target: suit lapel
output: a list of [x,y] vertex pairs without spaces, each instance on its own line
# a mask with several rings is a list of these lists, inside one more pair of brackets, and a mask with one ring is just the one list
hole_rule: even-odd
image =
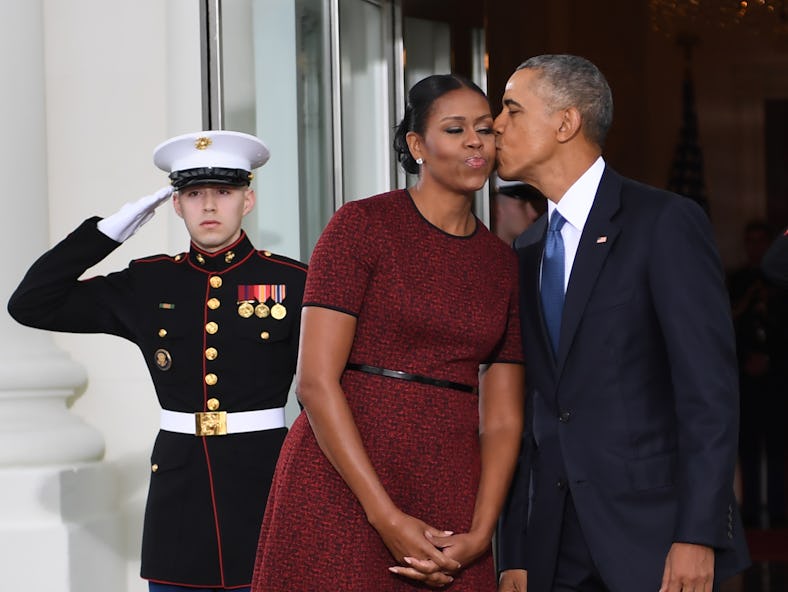
[[610,219],[620,209],[622,178],[607,166],[602,177],[591,209],[583,230],[574,260],[565,298],[557,359],[559,375],[563,368],[565,361],[589,298],[606,258],[620,231],[620,227]]

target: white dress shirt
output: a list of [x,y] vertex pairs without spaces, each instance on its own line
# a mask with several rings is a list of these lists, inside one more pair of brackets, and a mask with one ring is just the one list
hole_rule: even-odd
[[548,223],[556,209],[566,221],[561,230],[562,237],[564,244],[564,262],[565,266],[564,281],[564,291],[567,288],[574,260],[579,244],[580,238],[594,200],[605,166],[605,160],[600,156],[566,192],[556,205],[552,200],[547,200],[549,218]]

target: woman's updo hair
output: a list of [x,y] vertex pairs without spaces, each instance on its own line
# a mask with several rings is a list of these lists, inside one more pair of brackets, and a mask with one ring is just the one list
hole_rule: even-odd
[[463,88],[467,88],[477,92],[487,100],[486,94],[480,87],[471,81],[456,75],[432,75],[417,82],[408,92],[407,101],[403,118],[396,130],[393,143],[393,147],[400,164],[407,173],[419,174],[419,166],[411,154],[405,137],[411,131],[423,136],[427,121],[435,101],[449,92]]

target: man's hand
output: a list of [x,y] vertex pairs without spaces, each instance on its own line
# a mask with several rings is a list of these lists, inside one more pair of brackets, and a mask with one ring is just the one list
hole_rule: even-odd
[[501,573],[498,586],[498,592],[527,592],[527,571],[523,570],[515,569],[513,570],[506,570]]
[[670,549],[666,559],[660,592],[712,592],[714,572],[714,553],[712,548],[699,545],[684,543],[673,543]]
[[156,208],[170,197],[173,191],[172,186],[167,186],[148,196],[143,197],[133,202],[124,204],[118,212],[98,222],[98,229],[104,234],[117,242],[123,242],[135,233],[139,228],[153,217]]

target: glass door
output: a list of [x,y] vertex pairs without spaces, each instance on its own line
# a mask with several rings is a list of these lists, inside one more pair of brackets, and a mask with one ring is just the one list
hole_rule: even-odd
[[218,34],[211,37],[211,20],[206,18],[206,74],[210,112],[207,120],[212,127],[255,133],[270,146],[272,158],[259,172],[255,181],[258,197],[254,228],[246,229],[258,245],[306,261],[331,214],[343,203],[396,188],[399,182],[391,147],[394,127],[402,110],[401,40],[399,36],[399,0],[234,0],[230,2],[211,0]]
[[396,176],[392,146],[394,127],[398,121],[393,97],[402,95],[396,92],[394,26],[394,3],[374,0],[339,0],[338,38],[339,42],[339,87],[342,184],[337,186],[337,194],[345,201],[361,198],[386,191],[396,186]]

